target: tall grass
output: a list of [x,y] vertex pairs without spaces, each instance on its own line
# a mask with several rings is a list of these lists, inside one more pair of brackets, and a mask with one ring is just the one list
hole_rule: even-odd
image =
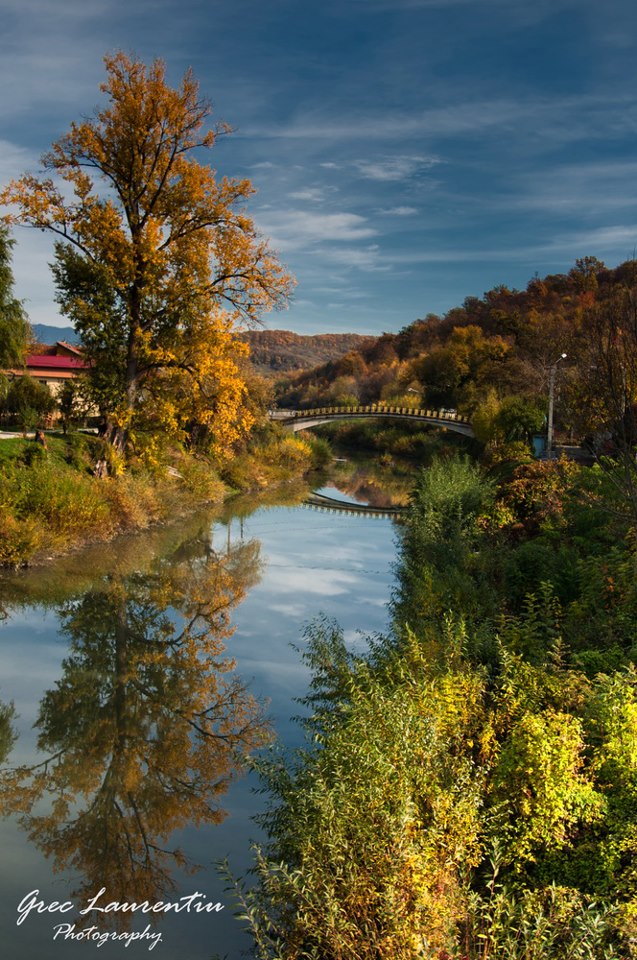
[[222,477],[231,487],[241,490],[259,489],[269,485],[288,481],[325,465],[332,457],[331,449],[326,442],[307,433],[300,434],[284,434],[277,430],[272,430],[255,440],[244,453],[234,458],[222,468]]
[[176,449],[167,451],[166,463],[151,472],[140,468],[124,470],[112,468],[109,478],[98,480],[92,475],[92,466],[98,458],[104,458],[108,452],[97,438],[74,433],[66,437],[48,435],[48,449],[22,438],[0,441],[0,566],[16,567],[30,563],[52,553],[60,553],[90,540],[107,540],[118,533],[146,528],[153,523],[182,515],[196,505],[221,501],[230,487],[236,490],[253,490],[297,478],[331,459],[331,451],[327,444],[310,436],[299,437],[268,428],[249,448],[224,466],[222,475],[207,461]]
[[159,476],[130,472],[100,480],[93,477],[91,467],[94,452],[82,437],[71,443],[52,436],[47,452],[31,442],[9,441],[13,449],[2,448],[4,455],[0,470],[0,566],[20,566],[51,553],[59,553],[90,540],[105,540],[120,532],[144,528],[155,522],[179,515],[196,504],[222,500],[225,486],[210,465],[197,462],[186,456],[179,458],[178,467]]

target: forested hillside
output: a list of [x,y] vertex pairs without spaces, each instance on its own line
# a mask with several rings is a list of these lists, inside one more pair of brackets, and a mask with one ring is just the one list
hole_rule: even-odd
[[382,400],[408,406],[450,407],[479,420],[485,439],[498,425],[505,433],[522,429],[519,422],[522,408],[540,424],[545,413],[550,371],[558,361],[556,419],[562,430],[581,435],[607,424],[634,393],[621,371],[633,369],[628,359],[636,351],[635,312],[633,289],[637,264],[631,260],[612,270],[592,256],[578,260],[570,273],[532,278],[523,292],[498,285],[481,298],[471,297],[443,316],[429,314],[394,334],[387,333],[369,345],[291,379],[282,391],[278,402],[283,406],[306,407],[321,403],[366,403]]
[[346,333],[305,336],[284,330],[273,330],[264,329],[247,331],[241,337],[249,343],[252,363],[258,373],[262,375],[270,375],[288,371],[306,369],[341,357],[351,351],[364,350],[375,342],[375,337]]

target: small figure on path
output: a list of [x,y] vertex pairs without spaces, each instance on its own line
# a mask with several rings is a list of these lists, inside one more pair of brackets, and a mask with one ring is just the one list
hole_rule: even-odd
[[35,442],[42,446],[46,451],[47,447],[47,442],[46,437],[43,430],[37,428],[35,435]]

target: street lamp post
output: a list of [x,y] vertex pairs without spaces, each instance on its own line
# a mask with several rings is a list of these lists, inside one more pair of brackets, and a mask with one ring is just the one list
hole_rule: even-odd
[[551,365],[549,373],[549,400],[547,426],[546,459],[553,459],[553,423],[555,383],[557,367],[558,363],[567,358],[567,353],[562,353],[558,359]]

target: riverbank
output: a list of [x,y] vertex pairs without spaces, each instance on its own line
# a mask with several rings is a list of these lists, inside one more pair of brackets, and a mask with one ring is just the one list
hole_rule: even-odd
[[88,543],[108,541],[122,534],[143,530],[153,525],[186,516],[199,507],[220,502],[236,493],[260,490],[297,479],[325,463],[326,444],[270,433],[226,464],[214,464],[202,458],[177,449],[168,452],[161,463],[151,470],[133,461],[126,470],[114,464],[108,477],[101,479],[92,476],[99,440],[82,434],[48,435],[46,449],[31,440],[18,437],[3,440],[0,446],[0,566],[12,568],[43,563]]
[[247,917],[258,960],[281,956],[302,960],[310,943],[316,956],[449,960],[625,960],[636,956],[637,882],[634,870],[637,732],[635,529],[626,492],[618,492],[617,476],[562,460],[526,463],[497,476],[465,457],[436,460],[420,476],[399,543],[389,631],[353,648],[350,630],[322,617],[306,630],[299,650],[311,673],[301,722],[305,746],[286,757],[276,750],[255,764],[269,799],[261,820],[268,839],[257,847],[248,888],[236,887],[240,910]]

